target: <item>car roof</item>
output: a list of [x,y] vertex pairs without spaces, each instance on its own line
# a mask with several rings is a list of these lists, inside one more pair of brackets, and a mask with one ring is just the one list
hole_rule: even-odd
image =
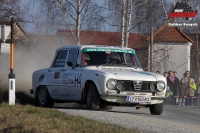
[[135,51],[136,50],[134,50],[130,48],[123,47],[119,46],[113,46],[99,45],[67,45],[69,46],[64,46],[57,49],[57,51],[64,49],[76,48],[80,49],[87,48],[116,48],[123,49],[127,49]]

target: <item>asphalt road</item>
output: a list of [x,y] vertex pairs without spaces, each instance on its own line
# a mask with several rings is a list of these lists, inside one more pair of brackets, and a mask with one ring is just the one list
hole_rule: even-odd
[[150,133],[180,133],[200,133],[200,106],[196,106],[190,107],[186,106],[182,107],[174,105],[167,105],[164,107],[164,111],[162,115],[156,116],[158,115],[151,115],[148,108],[144,108],[137,110],[135,108],[131,107],[114,107],[113,110],[109,111],[92,111],[86,110],[86,107],[75,104],[56,104],[54,107],[60,111],[70,114],[87,118],[92,119],[106,123],[114,124],[117,125],[121,125],[127,128],[135,128],[141,131],[141,132]]

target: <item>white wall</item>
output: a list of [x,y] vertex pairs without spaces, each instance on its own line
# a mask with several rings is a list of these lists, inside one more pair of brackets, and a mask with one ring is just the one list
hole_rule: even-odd
[[183,73],[187,70],[190,70],[190,48],[192,44],[190,43],[177,43],[173,44],[159,43],[160,44],[155,44],[153,45],[154,49],[153,57],[154,59],[154,71],[160,71],[162,75],[165,71],[173,70],[171,71],[177,71],[177,76],[179,79],[183,77]]

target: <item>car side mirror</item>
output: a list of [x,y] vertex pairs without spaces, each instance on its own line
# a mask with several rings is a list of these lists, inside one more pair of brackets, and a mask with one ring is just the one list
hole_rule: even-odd
[[67,61],[67,65],[71,67],[72,67],[73,70],[75,66],[74,65],[70,60],[68,63]]

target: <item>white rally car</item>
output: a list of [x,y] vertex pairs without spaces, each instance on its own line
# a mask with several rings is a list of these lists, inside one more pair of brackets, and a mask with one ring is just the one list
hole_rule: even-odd
[[86,104],[88,110],[111,110],[113,106],[135,106],[136,108],[145,107],[149,107],[151,114],[159,115],[162,114],[164,106],[163,101],[165,99],[166,87],[166,78],[160,74],[143,71],[133,49],[120,47],[107,46],[79,45],[73,46],[66,46],[57,49],[52,63],[50,68],[38,70],[33,73],[32,80],[32,88],[30,91],[38,101],[40,106],[45,107],[52,107],[55,102],[76,102],[80,104]]

